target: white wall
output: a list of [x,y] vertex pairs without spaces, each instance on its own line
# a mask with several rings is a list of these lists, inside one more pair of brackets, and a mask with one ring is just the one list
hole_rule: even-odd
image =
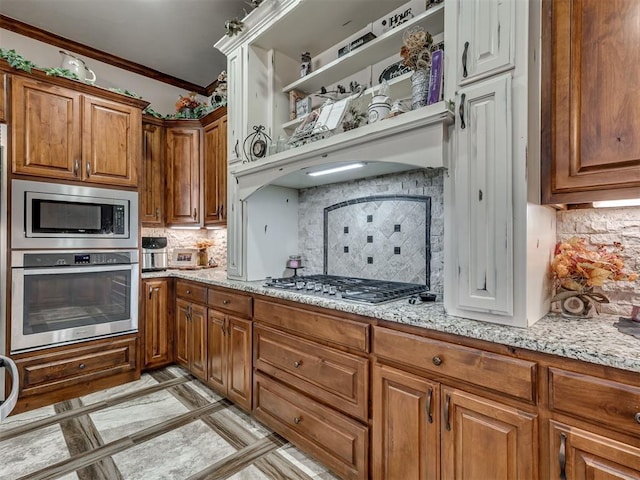
[[[183,89],[161,82],[85,57],[78,55],[97,76],[96,86],[107,88],[118,88],[136,93],[151,103],[150,107],[159,113],[166,115],[175,113],[175,103],[181,95],[185,95],[189,93]],[[20,55],[36,64],[37,66],[46,68],[59,67],[62,61],[62,57],[60,53],[60,48],[4,29],[0,29],[0,47],[9,50],[13,49]],[[202,101],[208,101],[207,97],[197,96]]]

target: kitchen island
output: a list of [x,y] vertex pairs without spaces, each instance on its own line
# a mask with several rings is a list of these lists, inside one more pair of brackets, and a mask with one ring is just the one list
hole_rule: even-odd
[[640,373],[640,339],[619,332],[614,324],[618,321],[618,317],[604,315],[582,320],[568,319],[552,313],[546,316],[527,329],[483,322],[447,315],[441,302],[410,304],[406,299],[379,305],[365,305],[317,295],[301,294],[294,291],[265,287],[263,281],[244,282],[226,279],[226,271],[214,269],[197,270],[171,270],[164,272],[144,273],[142,278],[174,277],[238,290],[249,293],[258,294],[359,315],[372,318],[466,337],[557,356]]

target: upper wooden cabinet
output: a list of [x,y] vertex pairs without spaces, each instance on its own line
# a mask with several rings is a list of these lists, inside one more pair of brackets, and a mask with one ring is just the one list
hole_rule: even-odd
[[210,224],[222,223],[226,221],[227,165],[227,119],[226,115],[203,127],[204,151],[204,224]]
[[137,187],[141,149],[141,108],[79,91],[33,78],[13,76],[11,91],[12,173],[68,180],[77,180],[100,184]]
[[542,163],[543,173],[542,194],[544,203],[577,203],[608,199],[640,197],[640,143],[636,141],[640,131],[640,106],[635,79],[640,76],[640,53],[637,48],[638,27],[640,20],[640,3],[635,0],[622,0],[615,2],[603,2],[599,0],[555,0],[545,2],[543,39],[549,38],[543,56],[543,158]]
[[6,89],[7,75],[0,72],[0,123],[5,123],[7,120],[6,97]]
[[140,212],[142,226],[159,227],[164,225],[165,184],[164,165],[164,133],[163,120],[152,118],[143,118],[143,129],[142,186],[140,193]]
[[168,195],[167,196],[167,224],[180,225],[199,225],[201,220],[200,195],[201,164],[200,159],[200,126],[185,126],[176,127],[171,126],[166,129],[166,158]]

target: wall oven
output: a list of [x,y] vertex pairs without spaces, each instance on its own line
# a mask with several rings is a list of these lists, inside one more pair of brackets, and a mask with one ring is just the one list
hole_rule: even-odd
[[137,250],[71,252],[67,251],[11,251],[11,353],[59,345],[99,337],[138,331],[138,286],[139,270]]
[[11,249],[71,249],[100,248],[105,249],[138,247],[138,192],[21,180],[16,179],[11,182]]

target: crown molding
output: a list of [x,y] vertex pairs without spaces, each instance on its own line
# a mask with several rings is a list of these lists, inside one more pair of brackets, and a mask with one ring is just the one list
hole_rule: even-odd
[[206,96],[210,95],[209,90],[212,85],[217,85],[215,81],[207,87],[201,86],[158,71],[140,64],[122,58],[57,35],[7,16],[0,14],[0,28],[73,52],[128,71],[161,82]]

